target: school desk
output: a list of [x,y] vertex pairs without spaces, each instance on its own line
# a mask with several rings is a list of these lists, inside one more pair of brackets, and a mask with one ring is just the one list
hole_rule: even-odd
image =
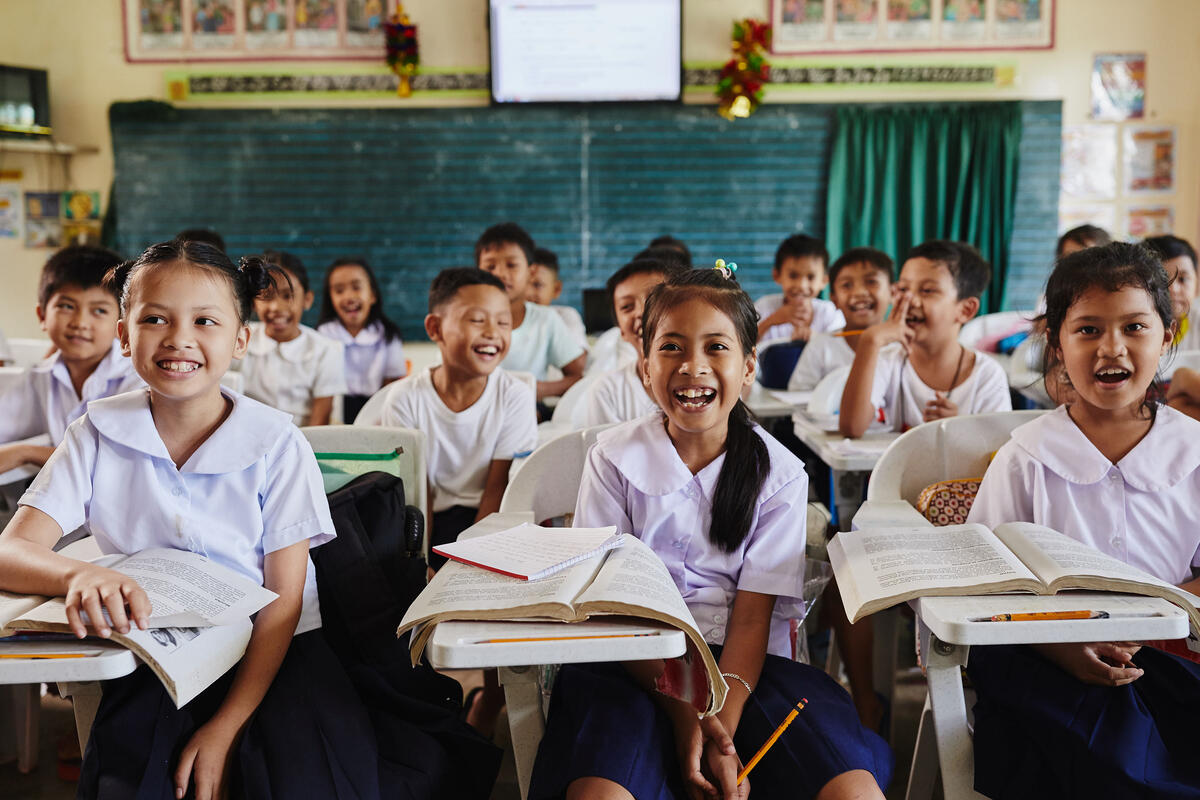
[[797,438],[810,449],[830,468],[832,475],[832,496],[835,525],[841,530],[848,530],[856,512],[863,502],[865,481],[885,450],[900,435],[889,430],[870,429],[859,439],[846,439],[838,430],[836,416],[814,417],[804,410],[797,410],[792,416],[794,431]]
[[756,381],[752,385],[750,393],[746,401],[746,405],[755,416],[762,420],[788,417],[807,405],[811,392],[790,392],[768,389]]
[[538,679],[545,671],[544,665],[670,658],[682,655],[686,649],[686,637],[681,630],[643,620],[614,620],[595,619],[578,623],[486,621],[482,622],[448,622],[437,625],[426,648],[429,663],[437,669],[475,669],[498,668],[499,680],[504,690],[517,775],[522,798],[527,797],[532,769],[545,724],[545,703]]
[[[973,645],[1108,641],[1133,641],[1186,638],[1189,619],[1183,611],[1163,599],[1096,592],[1073,592],[1057,596],[1007,595],[920,598],[910,603],[918,617],[918,650],[926,670],[928,690],[926,704],[920,722],[906,796],[910,800],[931,797],[940,764],[945,800],[984,800],[973,788],[974,759],[961,673]],[[1111,617],[1104,619],[983,622],[998,614],[1076,610],[1081,609],[1108,611]]]

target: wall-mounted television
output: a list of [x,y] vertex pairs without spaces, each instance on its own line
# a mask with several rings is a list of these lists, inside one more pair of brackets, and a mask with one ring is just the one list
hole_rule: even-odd
[[0,64],[0,136],[47,136],[51,134],[47,71]]
[[678,101],[682,90],[682,28],[681,0],[489,0],[489,22],[491,53],[491,88],[493,100],[499,103]]

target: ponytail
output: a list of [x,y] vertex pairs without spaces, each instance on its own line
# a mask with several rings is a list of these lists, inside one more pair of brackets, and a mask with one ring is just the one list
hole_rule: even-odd
[[770,461],[766,444],[754,428],[755,420],[747,406],[739,399],[730,413],[728,427],[725,458],[716,484],[709,537],[723,552],[734,552],[750,533],[759,494],[770,470]]

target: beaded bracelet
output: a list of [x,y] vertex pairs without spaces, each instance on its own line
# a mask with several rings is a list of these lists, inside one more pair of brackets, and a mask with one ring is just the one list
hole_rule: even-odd
[[741,676],[735,673],[721,673],[722,677],[735,680],[743,685],[746,689],[748,693],[752,694],[753,690],[749,683]]

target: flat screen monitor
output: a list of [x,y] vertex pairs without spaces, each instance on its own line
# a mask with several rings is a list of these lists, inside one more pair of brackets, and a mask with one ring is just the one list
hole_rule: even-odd
[[493,100],[499,103],[657,101],[680,100],[682,84],[681,40],[681,0],[490,0],[491,87]]

